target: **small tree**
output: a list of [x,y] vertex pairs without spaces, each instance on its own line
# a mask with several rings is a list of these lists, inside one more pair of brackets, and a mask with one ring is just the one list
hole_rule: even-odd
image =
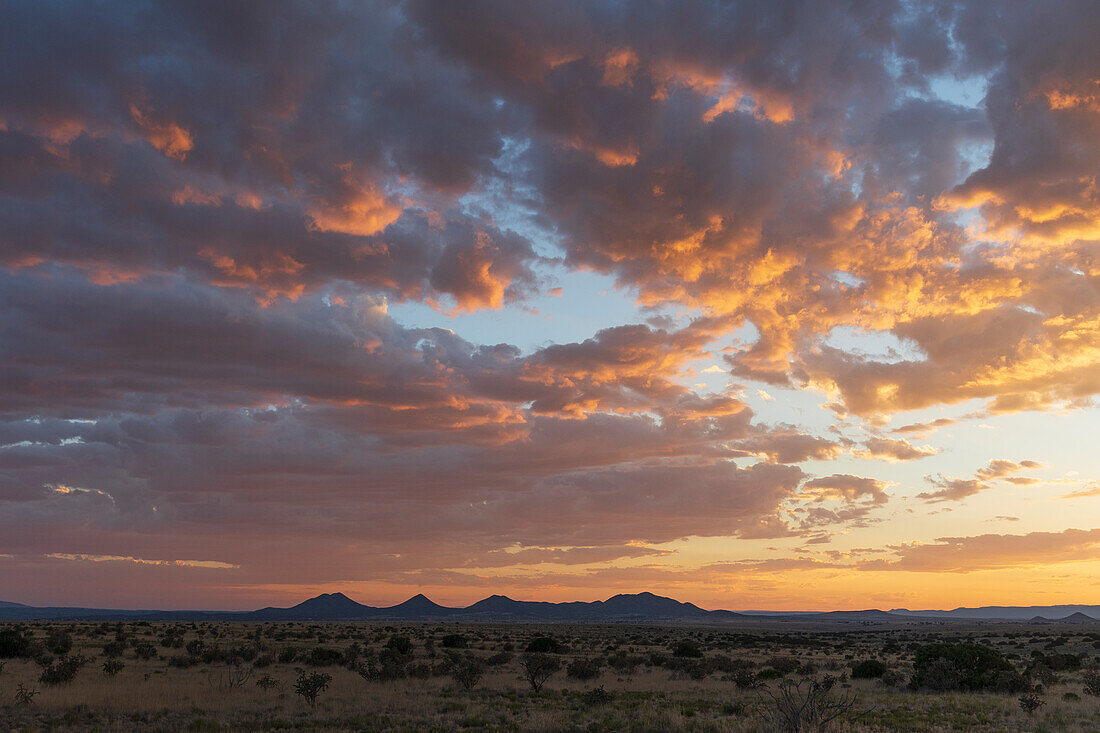
[[831,692],[832,684],[825,680],[808,679],[800,682],[785,679],[774,692],[769,688],[762,688],[760,695],[761,709],[769,730],[787,733],[805,733],[824,729],[829,723],[854,710],[856,701],[852,694],[835,695]]
[[239,689],[243,687],[251,677],[253,673],[253,668],[245,664],[243,659],[238,656],[230,655],[225,658],[225,667],[223,672],[218,678],[218,685],[220,689],[225,690]]
[[331,676],[325,673],[317,672],[308,673],[302,672],[297,679],[295,685],[295,693],[301,696],[308,703],[311,708],[315,705],[317,699],[321,692],[326,690],[331,680]]
[[481,680],[484,670],[484,664],[480,659],[472,655],[460,656],[456,655],[451,657],[451,675],[453,680],[464,689],[469,690],[474,688]]
[[524,676],[531,686],[534,692],[538,693],[546,682],[560,669],[561,665],[559,659],[548,654],[536,652],[527,652],[521,656],[520,663]]

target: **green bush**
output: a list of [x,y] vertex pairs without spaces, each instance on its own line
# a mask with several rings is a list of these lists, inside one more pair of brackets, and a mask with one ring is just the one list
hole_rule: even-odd
[[33,656],[34,646],[32,638],[23,635],[20,629],[16,628],[7,628],[0,631],[0,658],[25,658]]
[[327,688],[332,679],[330,675],[318,672],[308,673],[302,672],[297,679],[295,685],[295,693],[303,698],[311,708],[315,705],[317,697]]
[[853,665],[851,675],[852,679],[879,679],[886,673],[887,669],[886,665],[882,661],[867,659],[859,662]]
[[408,655],[412,653],[413,649],[413,643],[409,638],[402,636],[395,635],[390,637],[387,643],[386,648],[397,652],[404,655]]
[[86,664],[87,658],[80,656],[63,657],[55,662],[44,667],[39,679],[41,683],[51,686],[55,686],[68,683],[75,679],[76,673]]
[[703,652],[698,643],[688,640],[684,640],[677,643],[672,650],[674,656],[684,658],[699,658],[703,656]]
[[600,660],[596,659],[575,659],[567,666],[566,673],[568,677],[580,680],[590,680],[599,677],[601,673],[602,664]]
[[319,646],[312,649],[306,659],[306,663],[312,666],[317,667],[332,666],[341,664],[343,660],[343,656],[339,650]]
[[446,648],[466,648],[468,644],[466,637],[460,634],[448,634],[443,637],[441,641],[442,646]]
[[58,656],[62,656],[67,654],[71,651],[73,643],[71,635],[65,630],[61,629],[53,629],[47,635],[45,645],[48,651],[53,654]]
[[940,642],[921,646],[916,651],[914,659],[914,672],[911,682],[913,688],[939,691],[961,690],[968,691],[987,691],[1001,689],[1005,691],[1015,685],[1015,679],[1010,679],[1001,673],[1015,673],[1015,669],[1002,653],[991,647],[973,642],[953,643]]
[[537,637],[528,644],[525,651],[529,653],[537,653],[541,654],[550,653],[560,653],[561,649],[561,644],[556,640],[550,637]]

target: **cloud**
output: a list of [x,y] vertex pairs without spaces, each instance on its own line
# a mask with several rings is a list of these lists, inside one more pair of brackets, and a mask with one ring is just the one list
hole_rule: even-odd
[[970,537],[940,537],[935,544],[914,544],[904,546],[896,551],[893,558],[864,561],[857,566],[864,570],[888,570],[918,572],[947,572],[958,573],[1088,561],[1100,558],[1100,530],[1069,529],[1059,532],[1034,532],[1018,535],[988,534]]
[[1015,462],[1002,459],[994,459],[976,472],[973,479],[946,478],[939,476],[925,478],[934,486],[940,487],[937,491],[920,493],[916,497],[931,502],[958,501],[990,488],[993,481],[1002,480],[1019,485],[1027,485],[1038,483],[1038,479],[1010,476],[1012,474],[1025,469],[1042,467],[1038,462],[1030,460]]
[[[234,570],[240,586],[302,582],[325,556],[327,581],[351,576],[371,557],[381,573],[456,569],[463,559],[539,564],[624,563],[659,557],[651,545],[690,536],[822,540],[833,526],[860,527],[887,498],[884,481],[846,474],[809,478],[798,463],[855,455],[901,462],[933,455],[936,449],[908,442],[957,420],[915,421],[861,442],[758,415],[737,397],[685,386],[695,372],[729,374],[777,417],[799,402],[773,403],[766,385],[816,391],[837,415],[885,426],[888,413],[976,401],[981,415],[1085,405],[1100,391],[1097,93],[1096,8],[1084,2],[1026,5],[888,3],[854,11],[846,2],[754,5],[384,1],[359,3],[289,2],[281,7],[179,4],[98,7],[30,2],[5,13],[11,41],[0,48],[0,217],[5,237],[0,256],[0,553],[20,553],[24,580],[63,557],[185,558],[198,543]],[[532,349],[495,341],[492,318],[478,343],[450,329],[406,327],[390,314],[393,303],[422,303],[443,316],[524,307],[581,271],[602,274],[637,302],[637,318]],[[1035,462],[994,461],[971,477],[931,477],[926,502],[957,501],[1003,482],[1029,486]],[[95,570],[143,586],[155,571],[179,575],[201,569],[100,562]],[[274,534],[298,559],[269,550]]]
[[865,453],[868,457],[896,461],[916,460],[934,455],[938,452],[930,446],[915,446],[903,439],[894,439],[874,437],[864,441]]
[[939,418],[927,423],[914,423],[901,426],[892,430],[893,433],[906,434],[925,434],[941,427],[945,427],[956,424],[958,421],[951,418]]
[[840,499],[851,503],[864,498],[868,499],[872,504],[884,504],[889,500],[884,490],[886,484],[875,479],[845,474],[834,474],[830,476],[816,478],[806,482],[802,490],[815,497],[815,501],[819,502],[828,499]]

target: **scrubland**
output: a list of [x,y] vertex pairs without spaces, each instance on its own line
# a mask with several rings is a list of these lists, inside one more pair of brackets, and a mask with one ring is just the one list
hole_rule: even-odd
[[13,730],[188,731],[248,730],[621,731],[772,731],[776,730],[913,731],[1100,731],[1100,628],[1035,626],[1025,624],[872,626],[868,625],[681,626],[322,623],[148,623],[44,622],[0,625],[0,728]]

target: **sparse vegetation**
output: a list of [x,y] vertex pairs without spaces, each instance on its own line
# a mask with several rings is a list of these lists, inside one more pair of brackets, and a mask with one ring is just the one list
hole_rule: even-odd
[[1041,707],[1046,704],[1042,696],[1035,692],[1028,692],[1018,698],[1018,702],[1021,709],[1030,716]]
[[526,652],[521,658],[520,664],[525,678],[535,693],[540,692],[545,683],[560,669],[561,664],[558,658],[545,653],[537,652]]
[[63,657],[52,663],[44,665],[38,681],[48,686],[55,686],[69,683],[73,681],[79,671],[88,661],[85,657],[77,655]]
[[827,677],[820,680],[808,679],[801,681],[785,680],[775,688],[763,688],[760,694],[761,708],[770,730],[797,733],[821,730],[834,721],[853,712],[856,707],[856,699],[853,693],[834,694],[835,679]]
[[485,669],[484,663],[478,658],[472,655],[460,656],[456,655],[450,659],[451,669],[451,676],[458,685],[467,690],[474,688],[481,679]]
[[[760,624],[737,626],[522,625],[425,623],[155,623],[44,622],[0,625],[0,636],[22,655],[9,657],[0,680],[0,730],[282,730],[286,728],[510,731],[515,730],[679,730],[701,733],[755,733],[827,726],[828,730],[879,733],[898,730],[1091,731],[1100,717],[1100,679],[1100,628],[1050,629],[1016,625],[911,624],[902,626]],[[951,690],[907,685],[936,666],[951,683]],[[62,630],[72,641],[68,655],[50,655],[46,639],[62,640]],[[37,680],[45,672],[70,681],[51,684]],[[137,650],[153,643],[158,655],[143,659]],[[95,674],[80,670],[81,659],[96,666]],[[978,675],[975,689],[964,688],[968,675]],[[102,654],[108,644],[123,652],[113,657]],[[19,702],[20,684],[29,698]]]
[[974,642],[954,643],[940,643],[923,645],[916,651],[914,663],[913,687],[942,692],[956,690],[974,691],[991,690],[1016,684],[1015,669],[999,650]]
[[315,706],[318,697],[323,691],[327,689],[332,679],[331,675],[325,673],[317,672],[308,673],[302,672],[298,677],[295,683],[295,693],[303,698],[311,708]]
[[27,688],[23,683],[19,683],[15,695],[15,700],[17,705],[28,705],[33,703],[35,697],[39,694],[37,689],[31,688]]

